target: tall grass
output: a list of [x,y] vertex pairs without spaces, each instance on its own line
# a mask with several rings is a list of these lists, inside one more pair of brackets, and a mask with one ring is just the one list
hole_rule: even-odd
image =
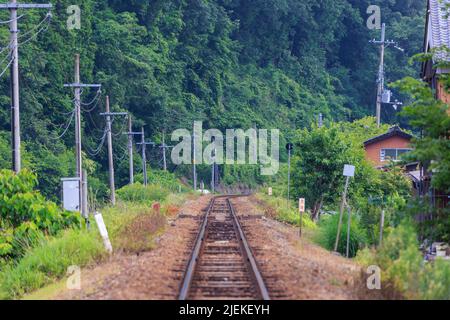
[[[291,204],[288,204],[287,200],[279,197],[273,197],[262,194],[257,194],[258,199],[264,202],[264,208],[266,215],[272,218],[281,222],[298,226],[300,225],[300,215],[297,208]],[[316,224],[312,221],[308,213],[304,213],[303,216],[303,226],[308,229],[312,229],[312,230],[317,228]]]
[[[26,250],[23,258],[17,261],[0,261],[0,299],[16,299],[35,290],[52,283],[64,277],[69,266],[75,265],[82,267],[101,260],[106,254],[95,224],[95,220],[91,218],[92,226],[90,231],[80,230],[67,230],[54,237],[47,237],[34,246],[30,246],[28,242],[23,246]],[[123,251],[139,251],[151,249],[154,243],[153,239],[160,233],[165,224],[165,217],[171,215],[191,194],[170,194],[164,189],[157,186],[149,186],[143,191],[144,187],[137,186],[138,192],[144,192],[144,196],[131,197],[130,199],[139,199],[143,201],[129,202],[118,201],[116,207],[105,207],[100,210],[103,216],[114,250]],[[161,211],[159,215],[151,209],[151,204],[156,201],[162,202]],[[127,195],[135,193],[126,191]]]
[[104,250],[101,241],[91,233],[80,230],[68,230],[58,236],[47,241],[28,251],[23,258],[16,263],[7,264],[0,274],[0,299],[14,299],[50,283],[64,276],[69,266],[76,265],[81,267],[86,265],[94,259],[100,259],[104,254]]
[[364,265],[376,265],[380,267],[382,271],[382,284],[383,288],[392,288],[408,299],[423,299],[450,300],[450,263],[441,259],[431,263],[424,263],[422,254],[419,249],[416,230],[412,223],[408,221],[403,221],[397,228],[393,229],[391,233],[385,239],[381,247],[376,250],[367,248],[358,253],[357,261]]
[[169,195],[170,191],[167,189],[158,185],[152,185],[144,186],[139,183],[134,184],[126,186],[118,190],[117,193],[119,199],[126,202],[141,203],[145,203],[149,204],[154,201],[162,201]]

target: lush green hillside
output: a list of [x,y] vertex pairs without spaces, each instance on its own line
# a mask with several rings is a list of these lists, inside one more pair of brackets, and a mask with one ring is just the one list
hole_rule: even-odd
[[[25,149],[24,164],[37,171],[44,194],[54,198],[59,194],[59,177],[74,175],[73,124],[62,138],[72,110],[72,93],[62,85],[73,80],[73,53],[80,52],[82,61],[82,80],[87,83],[103,83],[103,95],[110,94],[114,111],[127,110],[133,114],[136,127],[146,123],[149,137],[159,142],[163,131],[170,133],[173,129],[191,126],[192,120],[205,120],[205,127],[233,128],[257,126],[261,128],[279,128],[283,131],[282,144],[293,128],[307,127],[321,111],[328,120],[348,120],[372,114],[378,58],[378,49],[367,42],[380,33],[366,28],[368,4],[380,4],[383,11],[383,20],[388,23],[388,37],[397,39],[407,52],[387,51],[387,79],[392,81],[407,75],[415,75],[417,69],[407,66],[408,56],[420,51],[423,33],[424,1],[412,0],[373,1],[363,0],[167,0],[137,1],[101,0],[55,1],[54,15],[50,27],[20,49],[22,118],[22,134]],[[101,195],[106,193],[106,155],[104,149],[95,154],[103,133],[103,119],[97,114],[105,109],[101,102],[93,111],[83,113],[83,123],[86,164],[91,175],[90,184]],[[9,168],[9,81],[7,71],[0,80],[0,168]],[[121,120],[117,120],[114,126],[118,182],[122,185],[127,182],[127,158],[123,159],[126,138],[120,136]],[[66,8],[73,4],[79,4],[82,10],[81,30],[68,31]],[[20,29],[33,35],[38,30],[33,30],[46,13],[32,11],[20,20]],[[151,163],[153,167],[162,165],[159,151],[152,150]],[[8,26],[0,27],[0,43],[8,44]],[[90,102],[96,94],[86,90],[83,95],[83,102]],[[393,109],[384,113],[384,119],[394,121]],[[0,20],[9,20],[5,11]],[[88,111],[95,105],[85,105]],[[139,168],[139,156],[135,164]]]

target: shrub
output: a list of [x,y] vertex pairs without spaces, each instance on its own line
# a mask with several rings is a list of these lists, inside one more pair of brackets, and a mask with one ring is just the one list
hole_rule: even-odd
[[167,189],[157,185],[152,185],[144,186],[139,183],[134,183],[136,184],[126,186],[122,188],[117,191],[118,198],[123,201],[143,203],[144,202],[148,202],[148,203],[156,201],[162,201],[168,196],[169,192]]
[[[177,179],[176,175],[167,171],[159,170],[152,170],[148,172],[148,185],[157,185],[167,189],[174,192],[178,192],[180,185],[183,191],[188,191],[188,188]],[[135,177],[135,181],[143,184],[143,175],[138,173]]]
[[[330,216],[323,216],[319,224],[319,231],[317,235],[316,240],[319,244],[329,250],[334,250],[335,243],[336,239],[339,215],[334,215]],[[361,227],[357,216],[352,215],[351,227],[350,232],[349,253],[350,257],[355,257],[359,249],[363,246],[367,244],[367,240],[365,232]],[[346,254],[347,236],[347,215],[344,215],[339,239],[338,252],[342,254]]]
[[73,226],[78,226],[80,222],[78,214],[62,211],[55,203],[45,200],[43,196],[38,192],[33,190],[37,182],[37,176],[26,169],[17,174],[9,170],[0,170],[0,256],[17,257],[23,255],[26,249],[35,244],[42,238],[44,234],[50,235],[54,235],[65,228]]
[[415,299],[450,299],[450,264],[445,261],[439,260],[433,263],[425,264],[421,253],[418,248],[417,234],[413,225],[409,221],[404,221],[388,235],[379,250],[365,249],[358,253],[357,260],[365,265],[377,265],[382,269],[383,287],[392,287],[406,298]]

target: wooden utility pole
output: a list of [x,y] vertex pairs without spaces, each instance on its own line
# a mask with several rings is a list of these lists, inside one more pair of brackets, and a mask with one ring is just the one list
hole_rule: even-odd
[[110,200],[113,207],[116,203],[115,188],[114,165],[113,155],[112,136],[112,117],[117,116],[128,116],[128,113],[123,112],[119,113],[112,113],[110,110],[110,103],[109,96],[106,96],[106,112],[99,115],[106,117],[106,131],[107,137],[108,159],[109,176],[110,194]]
[[383,103],[393,105],[394,109],[397,110],[397,107],[403,104],[397,100],[391,103],[391,93],[388,89],[386,92],[384,86],[385,82],[384,65],[384,60],[385,50],[388,46],[393,45],[397,49],[404,52],[404,49],[400,48],[396,42],[391,40],[386,40],[386,24],[383,22],[381,30],[381,40],[371,40],[370,42],[377,45],[380,45],[380,61],[378,74],[377,85],[376,115],[377,122],[377,126],[380,127],[381,125],[381,108]]
[[142,145],[141,144],[142,149],[142,153],[143,169],[143,173],[144,185],[147,186],[148,184],[147,168],[146,161],[146,151],[145,134],[144,127],[142,127],[142,137],[141,141]]
[[134,184],[134,168],[133,149],[133,135],[131,134],[132,132],[132,120],[131,115],[129,115],[128,120],[128,142],[129,162],[129,170],[130,184]]
[[290,192],[291,174],[291,160],[292,152],[294,147],[292,143],[288,143],[286,146],[286,148],[288,152],[288,172],[287,191],[287,204],[289,208],[290,206]]
[[132,129],[132,120],[131,115],[129,115],[128,120],[128,132],[123,134],[129,135],[128,136],[128,144],[129,162],[129,166],[130,184],[134,184],[134,168],[133,149],[133,136],[143,135],[142,134],[142,132],[133,132]]
[[[19,18],[17,13],[18,9],[52,9],[52,4],[18,4],[16,0],[11,0],[10,3],[4,4],[0,4],[0,9],[8,9],[10,12],[10,50],[11,59],[10,68],[11,90],[11,130],[12,164],[12,168],[17,174],[21,169],[21,155],[20,118],[20,114],[19,65],[18,42],[18,20]],[[48,12],[47,16],[49,19],[50,15]]]
[[[216,181],[215,177],[216,177],[215,171],[216,155],[216,149],[214,149],[213,152],[213,160],[211,168],[211,191],[213,195],[215,192]],[[212,140],[213,144],[215,141],[215,137],[213,137]]]
[[192,159],[193,169],[193,183],[194,191],[198,190],[197,189],[197,178],[196,163],[197,159],[196,158],[196,138],[195,127],[195,123],[194,121],[193,130],[193,137],[192,141],[193,151]]
[[82,182],[83,181],[82,158],[81,131],[81,88],[101,88],[101,84],[82,84],[80,80],[80,55],[75,53],[75,61],[74,78],[75,82],[71,84],[65,84],[64,87],[69,87],[74,88],[74,92],[75,116],[75,140],[76,162],[76,176],[79,182],[79,197],[81,212],[84,217],[88,213],[84,211],[84,202]]
[[[114,167],[113,153],[112,144],[112,132],[111,117],[110,115],[106,115],[107,127],[107,139],[108,155],[109,175],[110,193],[111,191],[110,198],[111,204],[114,206],[116,202],[115,191]],[[109,96],[106,96],[106,113],[110,113],[110,105]]]
[[384,89],[384,68],[385,42],[385,32],[386,26],[383,22],[382,27],[381,36],[380,47],[381,45],[380,52],[380,63],[379,68],[378,85],[377,94],[376,113],[377,123],[378,129],[381,125],[381,112],[382,96]]
[[146,146],[149,145],[155,146],[155,143],[150,141],[151,142],[146,142],[145,139],[145,134],[144,127],[142,127],[141,134],[141,143],[138,143],[138,145],[141,145],[142,151],[143,172],[144,178],[143,177],[144,182],[144,185],[147,186],[148,184],[147,168],[146,151]]
[[163,133],[162,144],[160,147],[163,151],[163,170],[166,171],[167,171],[167,160],[166,153],[167,149],[174,148],[171,146],[169,146],[165,144],[165,133]]

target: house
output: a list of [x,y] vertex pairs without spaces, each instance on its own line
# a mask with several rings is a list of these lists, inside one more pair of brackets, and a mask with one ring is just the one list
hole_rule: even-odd
[[450,48],[450,16],[446,5],[450,5],[450,0],[428,0],[424,42],[424,53],[433,53],[433,59],[427,61],[422,64],[421,77],[426,82],[435,90],[436,98],[447,104],[450,104],[450,94],[445,89],[443,84],[439,78],[441,74],[450,74],[450,69],[438,67],[435,63],[440,62],[450,62],[450,53],[442,48],[445,47]]
[[382,168],[389,164],[392,161],[399,161],[404,154],[412,150],[410,145],[412,137],[413,136],[401,130],[397,125],[389,129],[388,132],[372,138],[364,142],[364,146],[366,154],[366,159],[370,161],[376,168]]
[[[444,67],[437,65],[438,62],[447,62],[450,66],[450,0],[428,0],[427,7],[425,32],[423,53],[433,53],[433,58],[424,62],[422,65],[421,76],[423,80],[429,84],[431,88],[435,90],[436,98],[445,103],[450,105],[450,93],[445,88],[440,78],[443,75],[450,74],[450,68]],[[419,196],[423,197],[426,196],[430,199],[431,205],[436,208],[447,208],[450,202],[450,194],[434,189],[431,184],[433,172],[429,171],[426,164],[421,164],[419,171],[413,172],[413,179],[419,188]]]

